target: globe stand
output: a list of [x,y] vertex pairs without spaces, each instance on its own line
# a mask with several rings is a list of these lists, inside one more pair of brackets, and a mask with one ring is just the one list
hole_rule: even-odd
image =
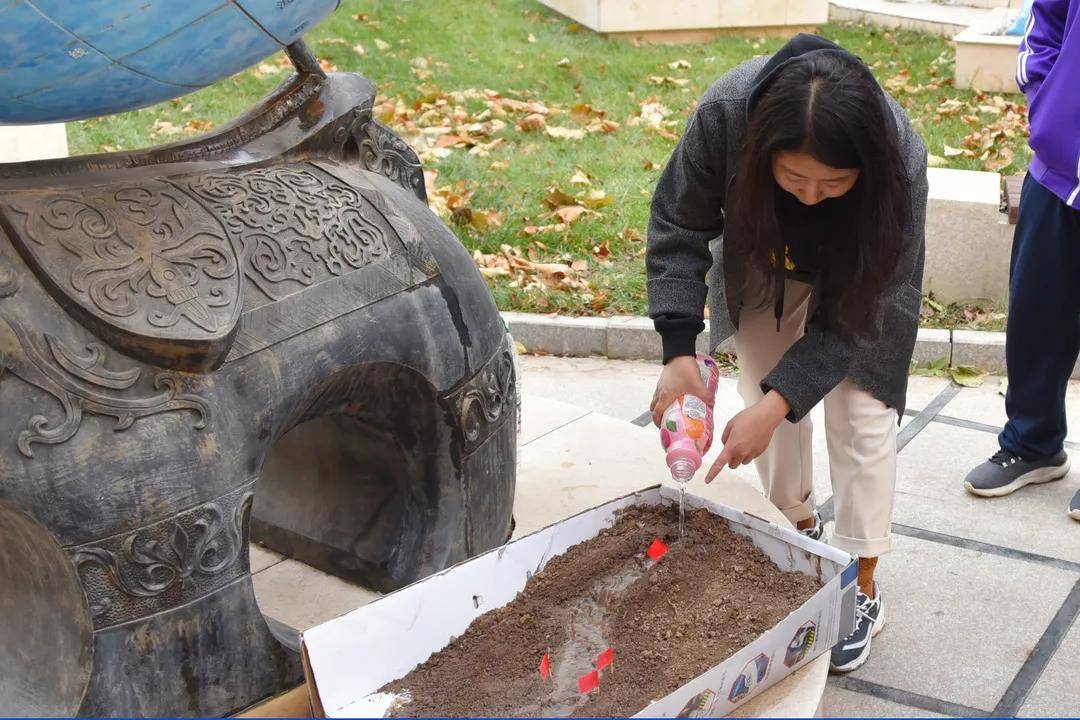
[[516,434],[513,354],[488,289],[466,250],[426,206],[422,168],[411,148],[371,116],[376,87],[358,74],[323,73],[307,46],[296,42],[287,49],[298,73],[246,115],[204,138],[151,149],[0,166],[0,469],[0,685],[0,712],[18,715],[225,715],[300,682],[298,655],[276,638],[256,605],[248,558],[249,536],[309,564],[380,590],[390,590],[504,542],[510,532],[515,473]]

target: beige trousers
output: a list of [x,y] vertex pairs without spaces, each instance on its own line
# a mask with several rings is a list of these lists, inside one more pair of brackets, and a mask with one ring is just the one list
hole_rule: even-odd
[[[891,551],[891,523],[896,473],[896,412],[846,379],[824,397],[825,428],[836,521],[832,544],[857,557],[875,557]],[[772,371],[788,348],[804,334],[811,289],[809,284],[788,280],[785,289],[785,309],[778,333],[771,299],[763,304],[764,284],[761,280],[748,289],[735,340],[740,370],[738,390],[747,408],[763,398],[760,382]],[[764,454],[755,461],[766,494],[793,524],[811,517],[816,504],[813,491],[812,424],[809,416],[797,423],[781,422]]]

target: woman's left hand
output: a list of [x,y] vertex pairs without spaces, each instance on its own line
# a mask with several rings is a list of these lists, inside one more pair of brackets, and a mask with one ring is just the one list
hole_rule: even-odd
[[726,466],[734,469],[744,464],[748,464],[762,454],[767,448],[774,432],[790,411],[790,407],[782,395],[772,390],[761,401],[737,414],[726,426],[722,435],[723,449],[706,476],[706,483],[710,483]]

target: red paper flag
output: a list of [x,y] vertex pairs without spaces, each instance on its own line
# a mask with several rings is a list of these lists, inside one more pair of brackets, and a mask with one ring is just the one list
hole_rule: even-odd
[[658,538],[652,542],[647,551],[647,554],[650,559],[657,561],[668,551],[668,547]]
[[611,665],[614,659],[614,652],[613,648],[609,648],[598,655],[596,663],[597,671],[602,670]]
[[578,682],[580,692],[587,693],[599,687],[599,672],[595,670],[579,677]]
[[550,674],[550,658],[548,653],[545,653],[540,662],[539,671],[542,679],[547,680]]

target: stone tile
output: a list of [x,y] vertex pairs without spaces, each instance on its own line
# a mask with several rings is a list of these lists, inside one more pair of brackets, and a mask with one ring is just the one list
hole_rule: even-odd
[[[516,537],[525,535],[576,513],[644,488],[663,483],[672,484],[655,428],[643,428],[596,413],[590,413],[521,448],[521,461],[515,497]],[[747,480],[745,474],[726,471],[713,484],[705,485],[703,469],[687,486],[688,491],[734,505],[747,508],[752,503],[778,523],[784,517],[764,501],[754,474]],[[709,463],[719,450],[713,450],[705,462]]]
[[600,412],[622,420],[633,420],[648,410],[662,367],[659,363],[621,360],[615,361],[604,358],[566,358],[527,355],[522,357],[523,392],[528,395],[536,395],[581,407],[591,411]]
[[287,559],[285,556],[253,542],[249,544],[249,556],[251,572],[253,575]]
[[963,486],[964,475],[975,465],[984,461],[998,448],[994,434],[931,422],[899,455],[897,488],[894,522],[956,536],[1073,561],[1080,561],[1080,537],[1075,522],[1065,514],[1066,503],[1080,483],[1080,469],[1061,480],[1044,485],[1030,486],[1004,498],[980,498],[967,493]]
[[257,601],[261,610],[264,614],[300,631],[306,630],[316,625],[349,612],[378,598],[379,594],[317,570],[303,563],[293,560],[285,560],[259,573],[252,578]]
[[549,398],[530,394],[525,394],[522,399],[522,427],[519,439],[519,445],[523,446],[552,431],[587,414],[589,411],[581,407]]
[[951,380],[947,378],[916,376],[911,376],[908,383],[907,400],[907,409],[919,411],[924,409],[944,390],[951,384]]
[[1055,655],[1034,687],[1019,714],[1022,717],[1080,717],[1080,680],[1076,671],[1080,666],[1080,622],[1074,622],[1071,630],[1067,633]]
[[[1005,409],[1005,397],[999,392],[1001,377],[990,377],[980,388],[965,388],[944,407],[941,414],[970,421],[1001,427],[1008,421]],[[1066,440],[1080,442],[1080,382],[1071,381],[1066,392],[1066,416],[1069,428]]]
[[886,622],[884,630],[874,639],[870,660],[851,676],[887,686],[977,708],[993,710],[1076,581],[1077,574],[1040,565],[902,536],[895,536],[895,552],[883,558],[877,571],[885,601]]
[[822,704],[819,717],[828,718],[880,718],[919,717],[930,718],[947,716],[896,703],[866,694],[850,691],[828,682],[822,698]]
[[516,520],[515,536],[525,535],[581,511],[640,489],[670,480],[655,428],[644,428],[597,413],[591,413],[521,448],[514,512]]

